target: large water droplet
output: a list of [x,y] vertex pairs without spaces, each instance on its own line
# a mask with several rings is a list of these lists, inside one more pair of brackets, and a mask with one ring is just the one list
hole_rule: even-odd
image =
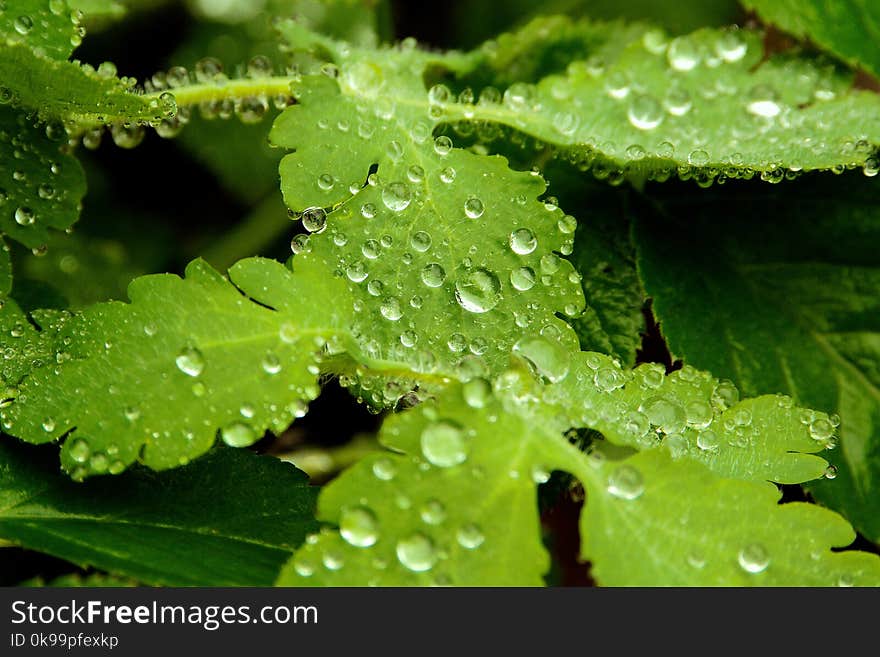
[[532,288],[536,281],[536,275],[533,269],[529,267],[520,267],[510,271],[510,281],[512,286],[519,291],[526,291]]
[[426,286],[434,288],[441,286],[445,280],[446,276],[446,272],[440,264],[436,263],[430,263],[421,270],[421,280]]
[[741,568],[747,572],[752,574],[756,574],[765,570],[768,566],[770,562],[770,557],[768,552],[762,544],[758,543],[753,543],[744,547],[738,554],[738,562]]
[[509,237],[509,244],[512,251],[519,255],[526,255],[531,253],[536,249],[538,242],[533,232],[527,228],[520,228],[513,231]]
[[257,441],[259,437],[252,427],[242,422],[235,422],[221,429],[221,437],[224,443],[232,447],[246,447],[251,445]]
[[501,285],[496,275],[492,272],[483,268],[477,268],[455,283],[455,297],[460,306],[469,312],[478,313],[488,312],[498,304],[501,298]]
[[401,182],[393,182],[383,188],[382,193],[382,201],[387,208],[395,212],[401,212],[407,208],[411,201],[411,194],[408,184]]
[[472,196],[467,199],[464,204],[464,210],[467,217],[471,219],[476,219],[482,217],[484,210],[484,205],[480,199]]
[[446,510],[444,505],[439,500],[431,499],[426,502],[422,507],[420,511],[420,516],[423,522],[433,525],[441,524],[446,519]]
[[466,549],[475,549],[482,545],[486,538],[478,525],[471,523],[461,527],[456,534],[457,543]]
[[403,566],[414,572],[422,572],[430,570],[437,561],[437,554],[432,540],[425,534],[418,532],[398,541],[396,548],[396,552],[398,559]]
[[340,521],[340,533],[344,540],[355,547],[368,547],[374,545],[378,538],[378,524],[375,514],[368,508],[364,506],[356,506],[343,510]]
[[28,226],[34,224],[35,220],[35,213],[30,208],[21,206],[15,210],[14,217],[17,224],[24,226]]
[[631,102],[628,111],[628,119],[633,126],[641,130],[651,130],[657,127],[663,121],[663,109],[657,100],[650,95],[636,95]]
[[513,352],[522,357],[531,365],[536,374],[552,383],[556,383],[565,378],[569,371],[570,363],[569,355],[556,343],[540,337],[528,337],[520,340],[513,346]]
[[695,68],[699,62],[700,58],[700,53],[694,41],[687,37],[679,37],[672,40],[667,49],[667,58],[671,67],[677,71],[686,72]]
[[194,347],[187,347],[180,352],[175,361],[179,370],[185,374],[192,377],[197,377],[202,373],[205,364],[204,359],[200,351]]
[[301,216],[303,226],[309,233],[320,233],[326,228],[326,213],[322,208],[316,207],[306,209]]
[[422,452],[429,462],[438,467],[451,467],[464,462],[467,458],[467,446],[464,434],[459,426],[450,421],[441,420],[429,424],[422,432],[420,441]]
[[634,500],[641,496],[644,491],[644,483],[643,478],[639,470],[632,466],[624,464],[617,467],[609,476],[607,482],[607,491],[612,495],[621,499],[628,500]]
[[746,106],[747,110],[752,114],[764,118],[771,118],[775,117],[782,111],[778,101],[778,97],[774,89],[767,85],[762,84],[754,86],[749,93]]
[[386,297],[382,302],[380,306],[380,311],[383,317],[391,321],[397,321],[403,316],[401,304],[398,298],[392,296],[390,297]]

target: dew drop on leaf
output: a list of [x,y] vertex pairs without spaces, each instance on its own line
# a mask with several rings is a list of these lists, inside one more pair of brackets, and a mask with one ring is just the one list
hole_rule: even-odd
[[526,291],[532,288],[536,281],[536,275],[533,269],[525,266],[511,270],[510,277],[511,284],[517,291]]
[[513,352],[526,360],[536,374],[551,383],[557,383],[563,380],[569,372],[570,362],[569,355],[557,344],[541,337],[528,337],[520,340],[513,346]]
[[609,476],[607,480],[607,490],[609,494],[624,500],[635,500],[643,494],[644,490],[644,483],[643,478],[639,470],[630,465],[624,464],[615,468]]
[[527,255],[533,252],[537,247],[538,242],[536,237],[532,231],[527,228],[520,228],[513,231],[509,237],[509,244],[512,251],[519,255]]
[[224,443],[232,447],[248,447],[257,441],[259,437],[250,425],[240,422],[235,422],[228,425],[221,430],[221,437]]
[[197,377],[203,372],[205,364],[204,358],[199,350],[194,347],[186,347],[180,352],[175,361],[179,370],[185,374],[192,377]]
[[424,523],[432,525],[439,525],[446,519],[446,510],[444,505],[439,500],[431,499],[426,502],[422,507],[420,511],[420,517]]
[[340,521],[340,534],[345,541],[354,547],[368,547],[374,545],[378,538],[378,524],[375,514],[368,508],[364,506],[357,506],[343,509]]
[[485,537],[482,531],[478,525],[471,523],[463,526],[459,529],[456,535],[457,542],[465,549],[475,549],[479,547],[483,544]]
[[479,198],[471,196],[464,202],[464,210],[467,217],[471,219],[476,219],[481,217],[484,212],[484,206],[482,202]]
[[373,463],[372,467],[373,475],[378,479],[382,481],[390,481],[396,476],[396,468],[391,460],[387,458],[380,458]]
[[409,206],[411,201],[411,194],[408,184],[401,182],[392,182],[383,188],[382,193],[382,200],[384,205],[390,210],[394,212],[401,212]]
[[435,288],[441,286],[445,280],[446,276],[446,273],[443,267],[437,263],[429,263],[421,270],[421,281],[428,287]]
[[463,463],[467,458],[467,446],[463,432],[459,426],[450,421],[441,420],[429,424],[422,432],[420,441],[422,453],[429,462],[438,467],[451,467]]
[[435,564],[438,557],[433,541],[425,533],[417,532],[399,541],[396,546],[396,554],[401,564],[408,569],[414,572],[422,572],[430,570]]
[[455,285],[455,298],[462,308],[473,313],[484,313],[493,309],[501,299],[501,286],[497,276],[492,272],[483,268],[477,268],[458,280]]
[[759,543],[753,543],[746,546],[740,550],[737,556],[738,563],[743,570],[751,574],[756,574],[765,570],[768,566],[770,562],[770,557],[765,547]]
[[649,95],[642,94],[634,97],[631,102],[628,111],[627,116],[631,124],[639,130],[652,130],[658,126],[663,120],[663,111],[661,106],[657,100]]

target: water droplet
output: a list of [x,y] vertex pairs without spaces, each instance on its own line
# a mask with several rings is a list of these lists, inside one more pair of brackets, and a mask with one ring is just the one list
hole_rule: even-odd
[[629,107],[627,116],[631,124],[638,129],[643,130],[651,130],[657,127],[663,120],[663,112],[662,108],[656,99],[648,95],[642,94],[634,97],[631,102]]
[[626,381],[625,377],[621,371],[613,367],[600,367],[596,372],[594,376],[594,383],[602,392],[611,392],[616,389],[622,387]]
[[663,102],[666,111],[675,116],[683,116],[692,108],[692,101],[690,95],[686,90],[679,88],[672,88],[666,95]]
[[479,198],[471,196],[464,202],[464,210],[467,217],[471,219],[476,219],[481,217],[484,212],[484,206],[482,202]]
[[687,37],[679,37],[672,40],[667,49],[667,58],[670,66],[677,71],[686,72],[695,68],[699,62],[700,58],[700,54],[696,44],[692,40]]
[[484,313],[493,309],[501,299],[501,285],[496,275],[492,272],[483,268],[477,268],[455,283],[455,297],[460,306],[471,313]]
[[204,359],[200,351],[194,347],[187,347],[182,350],[175,360],[178,369],[185,374],[192,377],[197,377],[202,373],[205,364]]
[[278,356],[273,352],[270,351],[265,354],[261,364],[262,368],[267,374],[274,375],[280,372],[282,368],[282,364]]
[[419,252],[424,252],[428,250],[432,243],[431,235],[424,231],[419,231],[412,235],[410,242],[413,249]]
[[443,504],[439,500],[433,499],[426,502],[422,507],[420,512],[420,516],[423,522],[432,525],[437,525],[442,523],[446,517],[446,510]]
[[551,383],[556,383],[564,379],[569,372],[570,362],[569,355],[556,343],[540,337],[528,337],[520,340],[514,345],[513,352],[526,360],[536,374]]
[[709,154],[704,150],[700,149],[696,149],[691,152],[688,156],[688,163],[693,166],[704,166],[708,164],[709,160]]
[[765,547],[759,543],[753,543],[741,549],[738,555],[738,562],[741,568],[747,572],[752,574],[756,574],[765,570],[768,566],[770,562],[770,557]]
[[248,447],[257,441],[259,437],[252,427],[247,424],[240,422],[235,422],[221,429],[221,437],[224,443],[232,447]]
[[685,408],[686,419],[688,424],[697,428],[702,429],[708,426],[713,421],[713,411],[709,403],[699,400],[695,400],[688,403]]
[[313,575],[317,567],[311,556],[300,553],[294,558],[294,568],[297,573],[298,574],[303,577],[309,577]]
[[344,565],[344,557],[340,550],[329,548],[322,554],[322,562],[325,568],[332,571],[340,570]]
[[439,421],[430,423],[422,432],[420,441],[422,451],[425,457],[429,462],[438,467],[450,467],[464,462],[467,458],[467,447],[464,435],[460,427],[450,421]]
[[446,278],[446,272],[440,264],[436,263],[429,263],[421,270],[421,279],[424,284],[429,287],[434,288],[441,286]]
[[301,218],[303,226],[309,233],[320,233],[326,228],[326,213],[322,208],[316,207],[312,207],[303,211]]
[[838,473],[838,467],[830,463],[824,471],[824,478],[831,480],[836,478]]
[[27,35],[33,27],[33,21],[30,16],[25,15],[21,15],[14,20],[13,25],[15,31],[22,35]]
[[768,85],[761,84],[753,87],[749,93],[746,106],[747,110],[752,114],[764,118],[772,118],[777,116],[781,112],[781,108],[778,102],[778,97],[774,89]]
[[87,441],[78,437],[72,441],[70,446],[69,453],[72,460],[78,463],[85,463],[88,459],[91,453],[91,449]]
[[527,255],[535,251],[538,243],[536,237],[532,231],[527,228],[519,228],[510,233],[509,240],[509,244],[512,251],[519,255]]
[[483,544],[485,537],[478,525],[471,523],[463,526],[459,529],[456,535],[457,542],[465,549],[475,549],[479,547]]
[[625,464],[617,467],[609,476],[607,480],[607,491],[612,495],[621,499],[628,500],[635,500],[643,494],[644,490],[644,483],[643,478],[639,470],[632,466]]
[[696,442],[699,449],[705,451],[714,452],[718,449],[720,442],[718,435],[713,430],[705,430],[700,432]]
[[54,419],[50,417],[48,417],[43,420],[42,425],[43,430],[48,433],[53,432],[56,426],[56,423]]
[[447,167],[442,169],[439,175],[440,179],[443,183],[449,184],[455,181],[456,174],[456,170],[451,167]]
[[380,458],[373,463],[372,468],[373,473],[376,478],[382,481],[389,481],[393,479],[396,474],[396,468],[391,460],[387,458]]
[[536,275],[533,269],[529,267],[520,267],[510,271],[510,281],[512,286],[519,291],[526,291],[532,288],[536,281]]
[[720,35],[716,41],[715,46],[715,52],[720,58],[729,63],[737,62],[743,58],[747,52],[748,47],[745,41],[736,30],[731,29]]
[[474,378],[463,385],[462,391],[465,402],[472,408],[484,408],[492,396],[492,389],[490,384],[484,378]]
[[34,224],[35,220],[35,214],[31,208],[21,206],[15,210],[14,217],[17,224],[24,226],[28,226]]
[[368,275],[368,271],[363,262],[359,261],[353,261],[346,269],[346,275],[352,282],[359,283],[366,279]]
[[409,206],[411,201],[411,194],[408,184],[401,182],[393,182],[383,188],[382,193],[382,200],[384,205],[389,209],[395,212],[401,212]]
[[832,437],[834,433],[834,427],[829,420],[823,417],[819,417],[811,422],[809,426],[810,435],[814,440],[823,442],[826,441]]
[[391,321],[398,321],[402,316],[402,310],[400,302],[398,298],[392,296],[384,299],[381,304],[380,309],[382,316]]
[[368,508],[364,506],[357,506],[343,509],[340,521],[340,534],[346,542],[355,547],[368,547],[374,545],[378,538],[378,524],[375,514]]
[[419,531],[397,542],[396,551],[398,559],[403,566],[414,572],[422,572],[430,570],[436,562],[438,557],[432,540],[426,535]]
[[445,135],[439,135],[434,142],[434,149],[437,154],[441,156],[445,156],[449,154],[453,146],[451,139]]

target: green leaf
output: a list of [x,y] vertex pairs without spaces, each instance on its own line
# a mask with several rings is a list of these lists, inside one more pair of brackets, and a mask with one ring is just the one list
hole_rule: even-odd
[[[830,547],[846,547],[856,537],[847,523],[834,513],[806,503],[778,506],[779,490],[741,466],[805,447],[806,427],[779,433],[775,410],[760,406],[761,399],[744,401],[727,412],[754,411],[754,440],[729,451],[717,444],[708,469],[672,445],[674,434],[639,445],[647,451],[633,456],[596,440],[588,457],[561,438],[568,427],[588,427],[632,434],[625,402],[654,404],[658,393],[671,403],[684,402],[708,376],[690,368],[659,383],[642,367],[620,388],[608,389],[581,375],[595,364],[597,373],[616,367],[608,358],[594,353],[580,353],[574,370],[558,384],[539,385],[521,369],[504,372],[492,385],[482,378],[451,386],[437,398],[389,419],[379,437],[390,451],[369,457],[351,468],[324,489],[319,500],[319,517],[335,525],[308,539],[280,575],[280,585],[536,585],[547,570],[549,562],[540,542],[535,487],[559,469],[575,474],[586,486],[587,502],[581,525],[585,552],[601,585],[739,585],[880,584],[880,558],[861,552],[832,553]],[[728,418],[718,413],[714,420],[721,426]],[[767,554],[773,565],[757,563]]]
[[841,448],[829,456],[838,469],[837,479],[810,487],[819,499],[844,513],[869,539],[880,540],[878,480],[880,476],[880,380],[877,376],[880,305],[876,294],[880,280],[875,244],[880,237],[876,185],[854,176],[842,187],[813,179],[785,189],[728,188],[694,198],[664,201],[661,217],[638,215],[636,235],[640,271],[673,353],[689,363],[735,381],[747,395],[781,391],[791,395],[799,403],[840,415]]
[[[831,444],[834,430],[827,415],[795,407],[790,399],[774,394],[739,401],[739,391],[728,381],[719,381],[708,374],[687,366],[667,376],[659,364],[642,364],[634,370],[623,370],[613,359],[597,354],[578,354],[571,362],[571,369],[561,383],[547,391],[544,399],[568,417],[572,425],[594,428],[613,444],[639,449],[661,448],[675,457],[699,461],[720,476],[758,482],[798,483],[822,476],[827,465],[826,460],[813,455]],[[828,427],[830,434],[817,437],[808,426],[809,421]]]
[[[4,9],[0,14],[0,38],[3,44],[0,48],[17,44],[23,44],[37,55],[50,59],[61,61],[66,60],[81,38],[79,21],[64,1],[22,0],[5,0]],[[0,76],[5,81],[15,79]]]
[[133,93],[134,80],[115,78],[115,71],[99,72],[91,67],[72,62],[49,60],[38,55],[24,44],[0,46],[0,77],[6,84],[7,103],[37,112],[42,119],[65,122],[72,131],[118,122],[133,123],[156,123],[175,114],[177,107],[172,97],[150,97]]
[[79,163],[63,146],[66,137],[63,128],[54,123],[46,124],[36,123],[24,114],[8,107],[0,107],[0,142],[8,142],[9,148],[5,146],[0,153],[0,232],[32,249],[39,249],[47,244],[50,234],[49,229],[65,230],[76,221],[86,186],[84,173]]
[[295,245],[294,270],[317,277],[331,272],[345,280],[355,310],[352,331],[372,359],[407,363],[413,370],[456,376],[464,362],[482,359],[481,367],[493,372],[506,365],[511,347],[521,334],[543,332],[570,350],[577,346],[575,334],[556,314],[578,315],[584,308],[578,278],[570,264],[554,253],[571,253],[575,222],[553,205],[538,201],[546,186],[538,174],[510,171],[506,160],[452,148],[448,136],[431,137],[435,121],[427,114],[427,96],[420,74],[433,58],[428,53],[381,51],[373,58],[344,61],[339,81],[318,75],[303,79],[298,104],[287,109],[277,120],[269,136],[275,144],[296,150],[281,161],[282,192],[290,209],[303,212],[304,225],[319,234]]
[[[876,166],[870,155],[880,141],[877,94],[851,89],[851,77],[818,60],[783,54],[762,61],[761,33],[753,30],[702,30],[672,39],[659,30],[649,30],[611,58],[591,57],[570,62],[565,73],[546,76],[534,85],[517,82],[506,89],[502,103],[446,103],[440,107],[446,120],[496,123],[519,131],[557,148],[562,156],[582,169],[592,168],[595,176],[619,181],[624,176],[641,183],[645,178],[663,181],[674,175],[706,185],[719,176],[781,180],[788,171],[824,170],[850,166]],[[609,39],[621,34],[609,29]],[[498,132],[484,131],[494,139]]]
[[690,461],[673,461],[666,452],[653,450],[630,457],[619,463],[605,462],[584,480],[588,498],[582,515],[583,557],[592,561],[592,574],[602,585],[615,586],[880,586],[880,559],[875,555],[858,551],[835,552],[830,549],[849,546],[856,534],[844,519],[823,507],[805,503],[777,504],[782,493],[772,484],[725,479]]
[[857,0],[743,0],[743,4],[749,9],[757,12],[764,21],[775,25],[801,39],[809,39],[853,66],[863,67],[875,75],[880,75],[880,49],[876,46],[880,35],[880,8],[874,3]]
[[550,561],[542,545],[534,477],[547,478],[549,470],[580,456],[574,448],[539,424],[530,425],[524,416],[506,411],[485,380],[476,379],[463,387],[455,386],[436,403],[430,402],[391,418],[383,427],[379,438],[389,450],[363,459],[323,489],[319,504],[319,517],[340,526],[340,530],[327,528],[306,543],[280,575],[279,586],[526,585],[541,586]]
[[637,348],[641,345],[640,335],[646,326],[642,310],[646,296],[635,266],[635,254],[630,235],[630,228],[621,202],[603,200],[599,197],[590,197],[585,220],[579,223],[575,239],[575,249],[570,258],[581,279],[587,306],[585,313],[572,321],[583,349],[602,352],[618,358],[626,365],[635,365]]
[[0,301],[4,300],[7,295],[12,291],[12,265],[9,251],[9,247],[4,240],[0,237]]
[[179,470],[159,475],[142,470],[111,479],[104,478],[77,485],[56,470],[54,455],[19,445],[6,438],[0,444],[0,536],[21,546],[45,552],[83,566],[91,566],[152,585],[191,586],[257,586],[270,584],[288,555],[316,525],[313,519],[314,493],[303,474],[290,465],[242,450],[220,449]]
[[[241,447],[257,441],[269,427],[278,433],[305,411],[306,403],[318,395],[317,377],[321,343],[313,340],[333,334],[333,327],[344,324],[336,310],[309,303],[299,288],[330,298],[345,298],[341,282],[331,279],[310,281],[302,276],[297,284],[289,270],[274,261],[256,259],[240,262],[231,273],[234,282],[253,297],[249,298],[201,260],[189,264],[185,280],[172,275],[157,275],[136,279],[129,288],[130,304],[112,302],[93,306],[74,316],[64,315],[51,327],[54,338],[35,342],[49,357],[36,360],[15,394],[16,402],[1,411],[6,431],[34,443],[49,442],[67,434],[62,451],[62,464],[76,478],[109,472],[118,473],[137,459],[155,469],[173,468],[207,451],[216,440],[218,428],[228,443]],[[27,339],[34,337],[34,328],[27,325]]]

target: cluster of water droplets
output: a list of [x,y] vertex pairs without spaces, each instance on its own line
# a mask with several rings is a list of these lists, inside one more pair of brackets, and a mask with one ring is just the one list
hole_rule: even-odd
[[[732,28],[709,35],[700,33],[671,38],[659,30],[650,30],[614,64],[596,56],[569,64],[566,75],[551,75],[535,85],[517,81],[502,91],[490,87],[480,92],[478,101],[468,88],[457,96],[440,84],[428,94],[439,115],[459,120],[453,125],[486,142],[500,137],[500,123],[522,132],[504,135],[508,142],[539,148],[548,144],[557,146],[556,155],[616,185],[632,175],[662,181],[674,176],[706,186],[733,178],[760,178],[773,183],[796,177],[812,158],[842,160],[844,164],[817,166],[838,172],[859,167],[869,177],[880,171],[876,134],[869,134],[859,108],[839,104],[823,114],[822,105],[836,99],[846,88],[830,63],[797,60],[772,62],[753,72],[748,65],[750,51],[760,46],[753,33]],[[532,135],[537,139],[532,143],[523,135]],[[469,121],[473,116],[489,120]]]
[[0,25],[9,45],[24,43],[40,56],[66,58],[71,49],[79,46],[86,33],[85,27],[82,23],[83,13],[80,9],[72,9],[66,0],[46,0],[41,8],[38,4],[32,12],[18,13],[7,7],[7,3],[0,1]]
[[[208,97],[197,105],[199,112],[204,119],[228,119],[236,116],[244,124],[260,123],[273,107],[279,111],[292,103],[292,94],[289,90],[269,96],[262,92],[250,95],[232,95],[226,88],[241,81],[252,80],[256,82],[280,73],[267,57],[259,55],[250,59],[246,65],[237,67],[230,79],[221,61],[213,57],[206,57],[198,61],[191,69],[177,65],[166,71],[158,72],[145,81],[142,88],[136,88],[134,79],[123,78],[122,82],[132,93],[152,95],[148,106],[156,113],[145,120],[113,123],[109,129],[113,141],[118,147],[131,148],[141,144],[147,127],[152,127],[160,137],[169,138],[176,137],[192,117],[192,106],[178,105],[175,90],[196,85],[204,87],[203,95]],[[100,144],[104,131],[104,127],[95,127],[81,136],[83,146],[95,150]],[[112,78],[116,77],[116,66],[106,61],[92,73],[101,77]],[[296,70],[290,69],[282,73],[295,77]],[[217,94],[211,94],[211,87],[217,87]],[[111,115],[113,109],[111,105],[105,109]],[[90,67],[84,65],[88,73]]]
[[7,233],[31,246],[34,255],[44,255],[48,247],[28,236],[27,229],[58,225],[60,216],[68,215],[72,223],[80,201],[71,199],[65,172],[68,165],[65,155],[65,131],[58,123],[34,124],[25,114],[17,116],[17,125],[0,129],[0,145],[5,155],[11,156],[7,167],[0,168],[0,221],[5,224]]
[[[494,339],[484,328],[504,321],[517,334],[526,329],[557,339],[561,331],[552,315],[556,309],[575,317],[581,311],[580,278],[553,250],[565,255],[572,252],[576,219],[561,212],[552,198],[541,204],[516,191],[490,199],[458,182],[452,140],[445,133],[434,138],[416,122],[412,141],[427,152],[415,157],[409,151],[414,145],[393,138],[383,145],[388,164],[367,177],[366,184],[347,181],[336,172],[318,172],[314,184],[319,196],[326,191],[328,202],[342,186],[352,197],[328,216],[327,208],[314,206],[290,216],[301,221],[305,231],[291,239],[293,254],[307,256],[319,247],[322,258],[332,258],[335,275],[346,280],[356,292],[353,304],[356,319],[354,329],[367,358],[404,360],[421,372],[448,371],[451,363],[464,380],[475,374],[484,375],[493,359],[506,358],[511,344]],[[361,126],[369,119],[368,135],[390,134],[380,128],[384,119],[365,110]],[[477,236],[496,231],[499,222],[510,225],[501,243]],[[354,122],[341,127],[322,118],[327,124],[321,129],[355,131]],[[369,395],[384,398],[384,393],[374,390]],[[449,322],[459,313],[462,322]]]

